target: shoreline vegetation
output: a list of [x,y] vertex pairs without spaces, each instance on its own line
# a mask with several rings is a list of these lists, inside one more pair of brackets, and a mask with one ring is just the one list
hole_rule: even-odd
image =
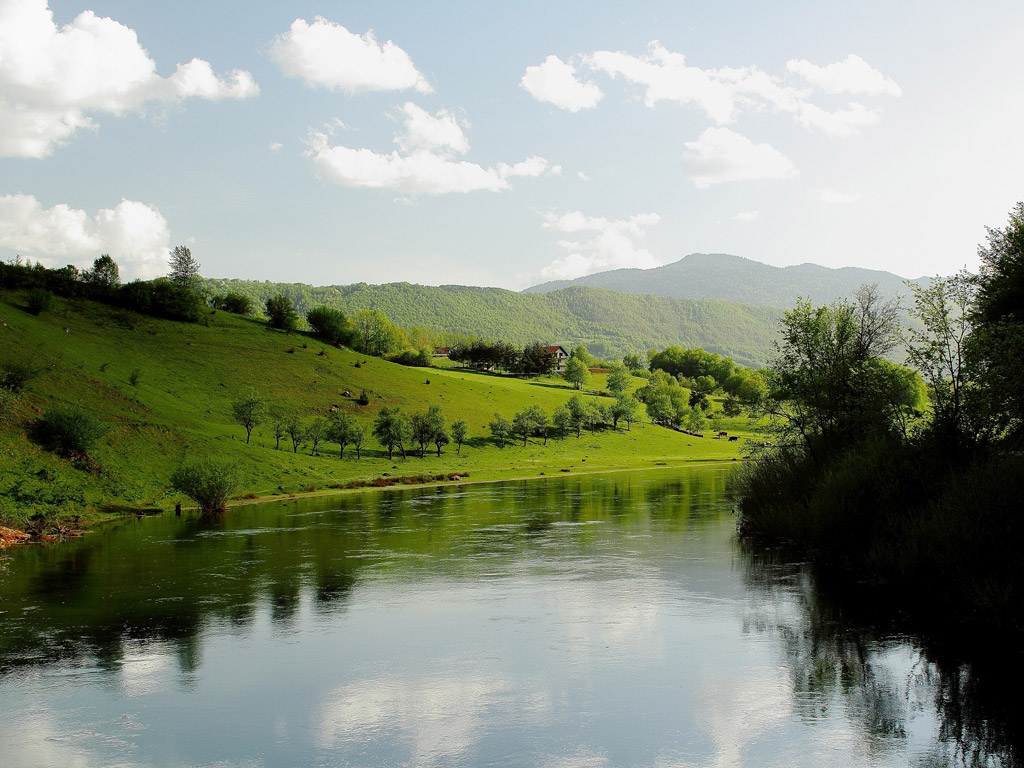
[[[855,301],[815,307],[804,301],[783,316],[781,340],[766,376],[767,390],[760,404],[775,446],[744,466],[737,479],[741,534],[750,541],[790,547],[826,567],[840,570],[858,580],[878,581],[901,591],[900,608],[930,624],[944,623],[1011,637],[1024,636],[1024,485],[1024,301],[1024,204],[1018,203],[1005,229],[989,229],[988,244],[980,247],[981,272],[934,278],[928,286],[910,286],[917,329],[899,335],[895,306],[864,290]],[[912,371],[886,362],[886,356],[903,342]]]

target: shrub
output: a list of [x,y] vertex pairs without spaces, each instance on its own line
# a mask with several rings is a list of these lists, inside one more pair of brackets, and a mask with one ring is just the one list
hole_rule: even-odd
[[367,391],[364,389],[357,400],[357,403],[364,406],[369,404],[369,397]]
[[194,501],[205,515],[214,514],[225,510],[227,500],[233,493],[238,483],[236,467],[233,463],[223,459],[208,457],[189,458],[173,472],[170,478],[171,487]]
[[298,323],[298,315],[290,298],[283,294],[278,294],[267,299],[265,303],[268,326],[288,331],[295,330]]
[[48,311],[51,307],[52,303],[53,295],[51,291],[41,288],[35,288],[28,291],[27,296],[27,305],[28,309],[32,314],[37,315],[44,311]]
[[141,379],[141,370],[137,368],[131,371],[128,378],[130,385],[134,387],[138,385],[138,384]]
[[354,331],[342,311],[324,306],[318,306],[308,311],[306,317],[308,323],[315,335],[332,344],[350,345]]
[[124,307],[143,314],[174,320],[188,322],[198,322],[204,313],[202,296],[191,288],[177,284],[166,278],[158,278],[151,281],[141,281],[137,280],[122,286],[117,293],[117,301]]
[[39,374],[42,369],[34,367],[28,363],[17,361],[7,361],[0,364],[0,388],[18,394],[24,389],[27,382]]
[[416,367],[430,367],[432,364],[432,356],[427,347],[419,350],[413,349],[407,349],[397,353],[387,356],[388,360],[405,366]]
[[107,429],[92,413],[76,406],[60,406],[49,409],[39,421],[36,428],[39,441],[47,448],[63,456],[86,455],[95,443],[106,433]]
[[214,304],[215,308],[231,313],[246,316],[251,315],[254,309],[252,300],[248,297],[235,292],[229,292],[224,295],[215,297]]

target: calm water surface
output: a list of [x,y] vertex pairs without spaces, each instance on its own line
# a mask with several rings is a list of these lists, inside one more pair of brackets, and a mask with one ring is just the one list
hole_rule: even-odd
[[167,517],[125,521],[73,542],[11,551],[0,572],[0,765],[7,766],[806,766],[1009,765],[1011,760],[971,731],[986,728],[949,715],[950,692],[958,691],[912,640],[849,626],[823,604],[805,567],[771,563],[739,550],[724,469],[706,468],[360,495],[235,509],[220,521]]

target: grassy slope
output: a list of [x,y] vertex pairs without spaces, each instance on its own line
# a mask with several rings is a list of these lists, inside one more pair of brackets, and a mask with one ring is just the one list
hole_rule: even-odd
[[[184,456],[195,453],[222,454],[238,461],[243,471],[241,494],[295,492],[356,479],[443,472],[468,472],[472,480],[535,476],[546,473],[676,465],[687,461],[728,460],[739,456],[743,442],[693,438],[660,427],[633,425],[632,431],[584,433],[583,437],[496,447],[487,436],[486,424],[498,410],[510,418],[517,410],[535,402],[550,412],[573,393],[558,379],[520,380],[453,369],[413,369],[333,348],[305,336],[269,331],[262,322],[219,312],[209,317],[209,325],[188,325],[148,318],[95,304],[56,299],[52,310],[36,318],[21,309],[22,297],[12,293],[0,302],[0,358],[30,359],[47,370],[31,382],[13,417],[0,424],[0,520],[17,523],[36,511],[62,511],[173,506],[178,497],[168,492],[167,477]],[[336,405],[356,415],[368,432],[361,461],[348,448],[344,461],[337,458],[337,446],[321,445],[322,457],[292,452],[285,437],[279,452],[267,427],[259,427],[247,447],[244,430],[229,419],[230,402],[251,385],[279,408],[297,411],[307,419]],[[449,421],[461,418],[469,422],[470,439],[459,456],[451,445],[441,455],[390,461],[369,434],[375,413],[384,405],[399,405],[408,413],[434,404],[441,404]],[[30,440],[31,424],[48,406],[76,403],[95,412],[110,428],[92,455],[100,468],[87,472],[43,450]],[[745,418],[726,421],[729,432],[744,433],[750,429]],[[366,388],[372,403],[362,408],[354,400]],[[605,377],[594,376],[588,389],[600,390]],[[129,385],[130,373],[139,370],[138,386]]]
[[260,309],[268,297],[282,292],[291,297],[302,314],[309,308],[323,303],[350,314],[376,307],[402,328],[418,326],[437,332],[475,334],[488,339],[502,339],[520,345],[537,341],[573,345],[583,342],[599,357],[611,357],[630,352],[671,345],[702,348],[734,357],[741,365],[764,365],[776,336],[781,310],[746,305],[715,299],[682,299],[635,295],[582,286],[549,293],[519,293],[502,289],[459,286],[425,286],[406,283],[315,287],[301,284],[267,283],[239,280],[205,280],[205,285],[211,292],[235,291],[249,296]]

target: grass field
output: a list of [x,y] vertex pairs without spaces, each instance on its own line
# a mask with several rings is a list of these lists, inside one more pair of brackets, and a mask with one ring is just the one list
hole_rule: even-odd
[[[183,498],[168,489],[169,474],[186,456],[211,454],[237,461],[242,479],[239,498],[319,491],[356,480],[457,472],[471,481],[679,465],[692,462],[729,461],[740,457],[754,428],[744,416],[726,420],[725,428],[741,440],[700,439],[649,424],[547,440],[514,441],[499,449],[485,427],[497,411],[508,418],[527,405],[538,404],[549,413],[574,393],[558,377],[527,380],[456,369],[411,369],[327,345],[302,334],[271,331],[260,321],[218,312],[208,316],[206,325],[190,325],[155,319],[85,301],[55,299],[51,310],[35,317],[23,309],[23,297],[15,291],[0,299],[0,360],[29,362],[41,371],[0,424],[0,521],[16,527],[38,512],[53,518],[171,508]],[[269,425],[258,426],[248,446],[243,428],[232,422],[230,403],[249,388],[255,388],[275,407],[309,419],[334,407],[353,414],[368,432],[360,461],[350,446],[341,461],[336,445],[320,444],[320,456],[309,456],[309,445],[294,454],[286,436],[277,451]],[[370,435],[374,415],[386,404],[410,413],[440,404],[448,420],[465,419],[470,436],[459,455],[452,444],[440,455],[391,460]],[[52,405],[77,404],[95,413],[109,429],[90,455],[96,461],[88,466],[69,462],[43,449],[32,440],[34,422]],[[583,396],[603,398],[604,375],[594,375]],[[371,400],[365,407],[355,401],[364,389]]]

